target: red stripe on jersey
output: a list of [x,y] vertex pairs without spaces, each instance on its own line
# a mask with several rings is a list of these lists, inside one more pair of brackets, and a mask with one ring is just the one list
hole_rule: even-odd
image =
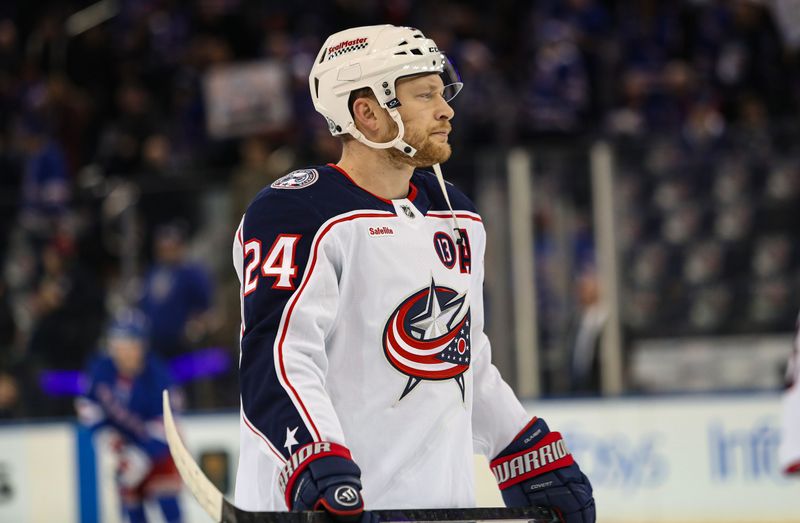
[[264,441],[268,448],[277,456],[280,461],[285,463],[286,459],[282,455],[281,453],[277,451],[265,436],[259,431],[252,426],[246,416],[242,413],[241,417],[247,427],[258,437]]
[[292,385],[289,380],[285,368],[283,360],[283,344],[285,340],[287,332],[287,327],[290,323],[292,314],[295,306],[306,287],[316,265],[318,249],[322,239],[330,230],[336,224],[360,218],[392,218],[396,216],[385,211],[384,213],[368,213],[351,215],[341,218],[330,223],[325,227],[314,241],[312,252],[311,263],[307,269],[302,282],[297,292],[291,296],[291,300],[285,321],[280,329],[278,347],[278,359],[280,366],[280,372],[283,379],[300,405],[313,430],[312,436],[318,442],[321,438],[319,431],[312,419],[309,412],[297,391]]
[[[429,211],[426,215],[426,217],[437,218],[441,218],[448,219],[452,218],[452,214],[444,211]],[[465,219],[474,221],[482,223],[482,220],[480,216],[472,214],[460,213],[456,212],[456,217],[460,219]],[[440,213],[442,214],[435,214]]]

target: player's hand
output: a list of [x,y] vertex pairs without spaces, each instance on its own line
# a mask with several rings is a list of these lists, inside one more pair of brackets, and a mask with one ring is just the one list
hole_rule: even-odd
[[595,504],[592,492],[592,487],[587,477],[583,474],[566,447],[560,433],[550,432],[546,424],[542,419],[535,418],[491,463],[492,471],[497,479],[505,504],[509,507],[538,506],[555,509],[565,523],[595,523]]
[[364,502],[361,492],[360,469],[351,458],[348,450],[343,446],[327,442],[318,442],[299,449],[288,462],[281,475],[281,483],[285,482],[285,493],[288,508],[293,511],[316,510],[324,510],[336,521],[349,522],[374,523],[378,520],[370,513],[364,511]]

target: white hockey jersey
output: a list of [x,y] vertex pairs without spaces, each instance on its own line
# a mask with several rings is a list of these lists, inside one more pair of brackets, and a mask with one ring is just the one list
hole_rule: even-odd
[[779,449],[779,464],[784,473],[800,474],[800,318],[798,318],[798,329],[795,339],[794,349],[790,357],[786,375],[787,385],[782,398],[782,410],[781,443]]
[[235,504],[247,510],[287,510],[276,478],[291,453],[312,441],[331,441],[348,447],[362,471],[363,495],[368,509],[451,507],[474,507],[473,452],[495,457],[530,420],[527,413],[490,361],[490,343],[484,333],[483,286],[485,229],[471,202],[453,186],[447,188],[464,236],[458,243],[452,218],[433,174],[415,170],[406,199],[385,200],[360,188],[339,168],[332,164],[292,172],[259,193],[246,212],[234,239],[233,259],[242,287],[242,325],[240,366],[241,402],[240,458],[236,482]]

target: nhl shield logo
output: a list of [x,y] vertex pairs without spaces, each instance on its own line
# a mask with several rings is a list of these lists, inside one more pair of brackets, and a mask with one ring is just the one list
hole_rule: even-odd
[[471,344],[470,333],[471,317],[466,292],[458,293],[451,288],[437,285],[433,279],[429,286],[414,293],[403,301],[392,314],[386,324],[383,336],[384,354],[391,364],[399,371],[409,377],[400,399],[406,396],[423,380],[444,380],[453,379],[458,384],[463,401],[465,397],[465,384],[463,375],[469,368],[471,356]]
[[415,214],[409,205],[400,205],[400,206],[404,213],[408,218],[413,219],[415,218]]
[[311,185],[317,181],[319,177],[318,172],[314,169],[300,169],[292,172],[280,178],[271,184],[271,187],[277,189],[300,189]]

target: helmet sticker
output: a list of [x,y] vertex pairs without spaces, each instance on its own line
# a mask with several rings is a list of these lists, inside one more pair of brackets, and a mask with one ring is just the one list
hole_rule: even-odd
[[366,48],[368,44],[368,38],[356,38],[351,40],[345,40],[335,45],[328,48],[328,54],[327,61],[350,52]]

